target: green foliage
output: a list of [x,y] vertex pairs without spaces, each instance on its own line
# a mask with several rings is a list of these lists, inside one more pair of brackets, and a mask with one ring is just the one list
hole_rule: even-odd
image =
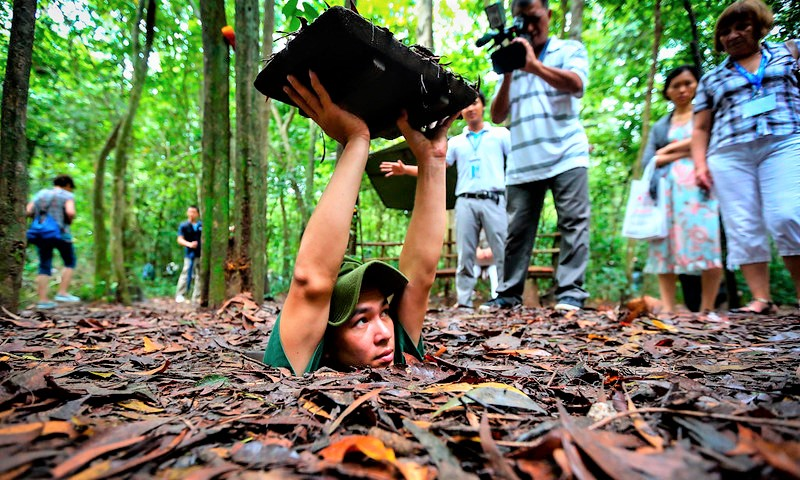
[[800,38],[800,0],[766,0],[766,3],[771,6],[776,17],[777,35],[779,39]]

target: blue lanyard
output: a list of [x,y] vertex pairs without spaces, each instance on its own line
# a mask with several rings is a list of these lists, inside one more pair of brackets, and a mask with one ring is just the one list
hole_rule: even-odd
[[541,51],[538,57],[539,62],[543,62],[544,59],[547,51],[548,45],[549,47],[550,38],[548,38]]
[[755,93],[759,92],[761,89],[766,67],[772,56],[768,50],[762,49],[762,57],[757,71],[754,75],[748,71],[737,62],[733,62],[735,69],[749,82],[753,88]]
[[474,153],[477,154],[477,152],[481,143],[483,135],[487,130],[483,130],[479,132],[469,132],[467,137],[472,147]]

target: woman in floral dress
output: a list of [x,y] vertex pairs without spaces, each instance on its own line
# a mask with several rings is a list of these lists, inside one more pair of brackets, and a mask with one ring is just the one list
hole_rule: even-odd
[[695,180],[694,164],[690,152],[690,143],[693,126],[693,101],[698,84],[699,75],[695,67],[686,65],[677,68],[667,75],[663,94],[674,106],[673,111],[655,124],[650,134],[644,158],[645,162],[655,161],[657,168],[654,178],[654,187],[658,187],[658,178],[666,179],[666,204],[668,231],[667,237],[651,241],[645,272],[657,274],[664,314],[675,311],[676,280],[679,274],[701,274],[701,311],[711,311],[719,288],[722,272],[718,202],[705,190],[698,187]]

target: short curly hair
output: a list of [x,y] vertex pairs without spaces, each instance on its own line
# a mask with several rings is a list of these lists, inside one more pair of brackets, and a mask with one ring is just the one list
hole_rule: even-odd
[[720,40],[722,30],[731,27],[735,22],[743,20],[750,20],[753,25],[753,29],[758,40],[766,36],[774,24],[774,17],[770,7],[765,4],[762,0],[737,0],[723,11],[717,20],[714,33],[714,46],[716,51],[723,52],[724,48]]
[[59,174],[54,178],[53,183],[54,186],[63,187],[68,187],[74,190],[75,186],[73,179],[69,175],[63,174]]

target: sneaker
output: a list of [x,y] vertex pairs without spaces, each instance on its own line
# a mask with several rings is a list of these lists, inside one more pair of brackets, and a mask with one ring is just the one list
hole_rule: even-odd
[[482,311],[493,311],[501,309],[510,309],[515,308],[521,305],[521,301],[514,298],[499,296],[481,305],[479,308]]
[[583,308],[583,301],[577,299],[573,297],[566,296],[558,300],[558,302],[554,308],[557,311],[564,312],[580,310]]
[[182,295],[177,295],[175,298],[176,303],[184,303],[186,300],[184,296]]
[[463,313],[473,313],[475,309],[471,306],[461,304],[457,304],[452,308],[458,312]]
[[36,309],[41,310],[46,310],[55,308],[58,305],[54,302],[50,301],[47,301],[43,302],[38,302],[36,305]]
[[70,294],[59,294],[55,295],[54,300],[58,302],[73,303],[77,303],[81,301],[82,300],[78,297]]

